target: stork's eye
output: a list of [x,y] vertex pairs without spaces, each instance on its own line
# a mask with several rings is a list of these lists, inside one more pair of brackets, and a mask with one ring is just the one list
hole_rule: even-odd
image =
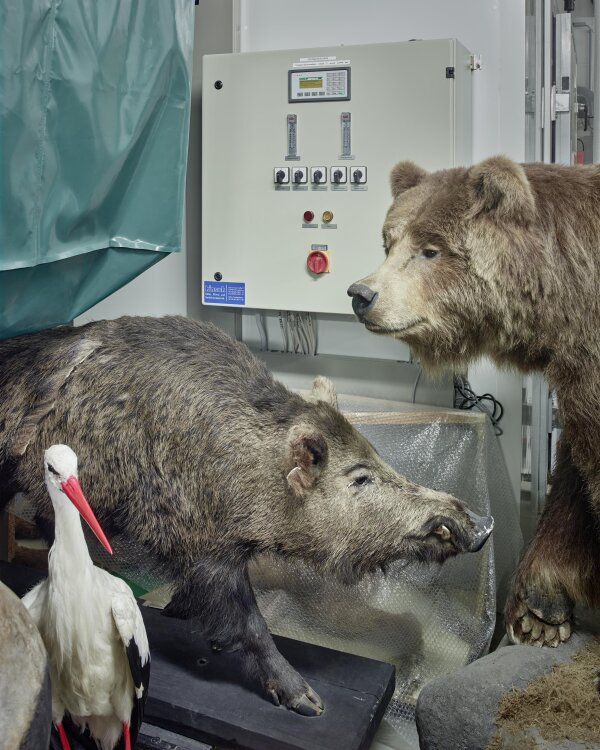
[[48,470],[53,474],[56,476],[60,476],[59,472],[55,470],[55,469],[49,462],[47,465]]
[[369,484],[372,480],[370,476],[366,475],[361,475],[353,480],[352,485],[355,486],[363,486]]
[[431,259],[435,257],[439,254],[439,251],[433,248],[424,248],[421,252],[422,256],[428,259]]

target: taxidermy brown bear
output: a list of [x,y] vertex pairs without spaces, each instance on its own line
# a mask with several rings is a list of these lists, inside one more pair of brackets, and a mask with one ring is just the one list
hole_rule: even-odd
[[554,646],[569,637],[574,603],[599,605],[600,596],[600,167],[572,167],[542,164],[519,165],[500,155],[473,166],[429,173],[409,162],[398,163],[391,175],[393,201],[382,230],[386,257],[379,270],[349,287],[355,313],[370,331],[403,339],[429,370],[450,366],[459,371],[484,354],[500,366],[517,368],[523,372],[541,372],[557,393],[563,431],[550,494],[537,530],[519,565],[505,611],[508,634],[514,642]]

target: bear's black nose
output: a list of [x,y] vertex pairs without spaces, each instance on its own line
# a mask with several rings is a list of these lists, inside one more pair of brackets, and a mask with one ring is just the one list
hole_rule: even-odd
[[366,315],[373,306],[379,294],[364,284],[356,283],[348,287],[347,294],[352,297],[352,306],[355,313],[361,321]]

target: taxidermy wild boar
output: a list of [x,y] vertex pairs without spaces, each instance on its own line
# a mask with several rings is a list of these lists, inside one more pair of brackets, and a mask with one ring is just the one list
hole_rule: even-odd
[[44,448],[59,441],[69,444],[79,455],[81,481],[89,490],[89,501],[107,532],[121,534],[139,549],[158,559],[175,588],[167,613],[180,618],[197,618],[206,637],[219,648],[238,650],[244,670],[273,702],[313,716],[322,711],[320,698],[278,652],[259,611],[248,579],[247,564],[254,554],[268,552],[301,558],[323,573],[336,575],[347,582],[398,559],[440,562],[457,553],[479,550],[491,532],[493,520],[474,515],[452,496],[415,485],[386,465],[366,439],[337,411],[334,387],[325,378],[317,378],[309,401],[276,382],[262,363],[244,346],[213,326],[180,317],[134,318],[95,322],[80,328],[65,327],[0,342],[0,496],[4,504],[16,491],[24,491],[33,499],[41,519],[52,517],[40,461]]

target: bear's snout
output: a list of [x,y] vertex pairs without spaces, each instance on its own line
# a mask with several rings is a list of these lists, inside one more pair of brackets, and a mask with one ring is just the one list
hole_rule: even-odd
[[375,303],[379,294],[366,285],[361,283],[356,283],[348,287],[347,294],[352,297],[352,305],[354,312],[362,322]]

